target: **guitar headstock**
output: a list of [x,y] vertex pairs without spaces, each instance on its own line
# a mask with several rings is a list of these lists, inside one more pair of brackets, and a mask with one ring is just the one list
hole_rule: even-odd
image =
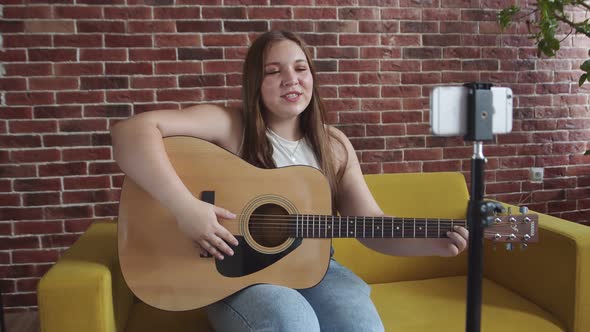
[[518,243],[525,244],[538,242],[538,215],[534,214],[520,213],[522,214],[511,214],[509,209],[508,215],[497,215],[489,217],[489,224],[484,229],[484,238],[488,239],[495,243]]

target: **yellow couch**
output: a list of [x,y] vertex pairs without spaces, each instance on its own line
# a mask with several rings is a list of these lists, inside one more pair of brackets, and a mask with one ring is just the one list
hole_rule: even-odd
[[[561,331],[590,331],[590,228],[546,215],[540,215],[540,242],[524,250],[505,251],[501,245],[495,251],[487,240],[485,245],[482,320],[482,332],[534,331],[538,332]],[[172,331],[208,331],[208,325],[203,311],[167,312],[152,308],[136,300],[123,281],[117,258],[116,223],[94,223],[39,282],[38,298],[41,327],[43,332]],[[372,297],[388,331],[465,331],[466,271],[466,253],[453,258],[426,257],[410,258],[386,256],[370,250],[351,239],[339,239],[334,241],[336,259],[350,268],[372,285]],[[449,218],[461,218],[465,216],[468,194],[464,178],[460,173],[442,173],[367,175],[366,179],[374,195],[386,213],[400,217]]]

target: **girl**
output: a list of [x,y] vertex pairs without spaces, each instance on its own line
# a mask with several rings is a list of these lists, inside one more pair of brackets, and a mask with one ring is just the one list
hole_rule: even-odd
[[[140,114],[115,125],[112,130],[113,146],[115,159],[123,171],[170,210],[176,218],[180,229],[196,243],[203,254],[208,253],[221,260],[226,255],[233,255],[232,246],[238,245],[236,238],[219,223],[217,219],[232,219],[236,216],[222,207],[203,202],[192,195],[176,174],[165,152],[162,138],[176,135],[193,136],[212,142],[261,168],[272,168],[298,164],[313,166],[323,171],[331,185],[335,210],[342,215],[383,216],[382,212],[372,196],[364,180],[356,154],[350,142],[342,132],[326,123],[326,114],[321,100],[311,57],[303,41],[291,32],[271,31],[260,36],[251,46],[246,57],[243,74],[243,107],[241,112],[211,105],[199,105],[180,110],[162,110]],[[216,331],[224,331],[383,331],[383,326],[370,297],[370,289],[365,282],[332,259],[327,274],[319,284],[309,289],[295,290],[280,286],[262,284],[251,286],[208,307],[209,319]],[[374,239],[361,241],[368,247],[388,254],[399,255],[428,255],[455,256],[467,247],[468,231],[460,226],[448,234],[448,239]]]

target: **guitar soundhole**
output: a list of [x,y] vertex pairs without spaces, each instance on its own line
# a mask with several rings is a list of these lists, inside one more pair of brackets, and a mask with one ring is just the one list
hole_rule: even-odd
[[282,244],[288,239],[289,215],[287,211],[280,206],[272,204],[265,204],[255,209],[249,220],[249,232],[253,239],[259,244],[266,247],[275,247]]

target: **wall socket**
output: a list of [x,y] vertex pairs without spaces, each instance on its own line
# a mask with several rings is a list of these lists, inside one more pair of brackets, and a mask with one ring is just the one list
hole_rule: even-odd
[[540,167],[531,167],[530,170],[529,175],[530,173],[530,181],[533,182],[542,182],[544,178],[544,169]]

